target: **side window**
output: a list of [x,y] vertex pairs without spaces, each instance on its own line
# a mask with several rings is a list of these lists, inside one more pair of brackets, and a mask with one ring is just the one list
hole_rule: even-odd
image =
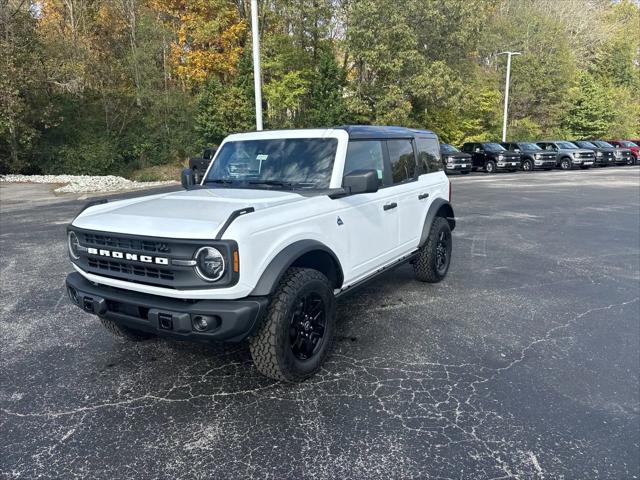
[[442,165],[440,155],[439,143],[436,139],[416,138],[416,144],[418,152],[418,160],[422,173],[430,173],[442,170]]
[[384,162],[382,141],[378,140],[357,140],[349,142],[346,155],[343,176],[355,170],[376,170],[378,175],[379,185],[383,186],[383,170]]
[[413,179],[416,171],[416,164],[412,142],[408,139],[399,139],[397,140],[387,140],[393,183],[396,184]]
[[471,144],[465,143],[467,144],[464,144],[461,150],[464,152],[468,153],[472,152],[472,144]]

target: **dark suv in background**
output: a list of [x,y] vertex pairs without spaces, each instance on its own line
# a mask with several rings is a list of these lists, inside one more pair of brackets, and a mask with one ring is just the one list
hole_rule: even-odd
[[443,167],[447,174],[453,171],[459,172],[462,174],[467,174],[471,172],[472,168],[472,157],[470,154],[464,153],[455,147],[449,144],[440,144],[440,150]]
[[521,155],[522,170],[527,171],[532,171],[535,169],[539,169],[550,170],[556,167],[557,163],[557,154],[554,152],[545,151],[535,143],[527,142],[502,142],[501,145],[508,150],[517,152]]
[[603,148],[596,145],[594,141],[580,140],[576,140],[571,142],[580,148],[592,150],[595,154],[595,161],[594,166],[607,166],[615,164],[615,148]]
[[550,141],[539,141],[535,143],[546,151],[551,151],[556,152],[558,156],[557,161],[560,168],[564,170],[572,169],[575,165],[583,169],[587,169],[593,165],[595,160],[595,152],[590,149],[583,149],[568,141],[558,140],[552,140]]
[[484,169],[488,173],[494,173],[499,170],[513,172],[521,168],[521,162],[519,153],[508,151],[498,143],[492,142],[468,142],[463,145],[462,152],[469,153],[472,157],[472,167],[474,171],[480,168]]

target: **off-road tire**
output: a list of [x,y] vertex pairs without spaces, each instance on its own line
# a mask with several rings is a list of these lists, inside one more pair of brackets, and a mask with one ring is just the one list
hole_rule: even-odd
[[[448,221],[442,217],[436,217],[431,227],[429,235],[424,245],[420,248],[417,256],[413,263],[414,274],[417,280],[430,283],[437,283],[444,279],[448,271],[450,263],[452,250],[451,231]],[[448,238],[448,258],[445,270],[438,270],[436,263],[438,242],[442,231]]]
[[[335,299],[332,286],[327,278],[317,270],[293,267],[287,270],[274,293],[261,326],[256,335],[250,338],[250,351],[255,365],[260,373],[273,379],[291,382],[300,382],[310,377],[320,369],[332,347],[335,335]],[[293,353],[289,336],[291,319],[294,314],[294,308],[299,296],[311,292],[319,294],[324,302],[325,322],[325,330],[319,350],[310,358],[303,360],[298,359]]]
[[495,162],[491,161],[488,161],[485,165],[485,172],[489,174],[494,174],[496,171],[496,167]]
[[560,162],[560,168],[563,170],[571,170],[572,168],[572,162],[569,158],[565,157],[566,158],[562,158]]
[[531,160],[524,160],[522,163],[522,170],[526,172],[532,172],[533,170],[533,164]]
[[103,317],[99,317],[100,321],[104,327],[108,331],[115,336],[130,341],[137,342],[147,340],[153,337],[154,335],[145,332],[134,330],[124,326],[118,324],[112,320]]

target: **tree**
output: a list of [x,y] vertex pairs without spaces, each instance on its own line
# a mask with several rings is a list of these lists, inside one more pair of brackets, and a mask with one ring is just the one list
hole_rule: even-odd
[[603,137],[609,131],[614,117],[613,98],[609,89],[594,78],[591,74],[584,72],[579,75],[578,83],[572,90],[573,101],[564,123],[570,133],[577,138]]

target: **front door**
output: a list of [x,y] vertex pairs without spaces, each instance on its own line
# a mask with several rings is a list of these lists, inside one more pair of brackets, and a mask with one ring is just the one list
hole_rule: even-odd
[[337,216],[345,233],[344,238],[347,243],[347,265],[343,267],[345,271],[345,280],[351,283],[374,272],[382,265],[393,259],[398,245],[398,204],[397,193],[391,187],[391,175],[385,169],[386,147],[384,140],[350,140],[345,160],[344,175],[354,170],[373,169],[378,172],[379,188],[377,192],[349,196],[333,200],[342,207]]

